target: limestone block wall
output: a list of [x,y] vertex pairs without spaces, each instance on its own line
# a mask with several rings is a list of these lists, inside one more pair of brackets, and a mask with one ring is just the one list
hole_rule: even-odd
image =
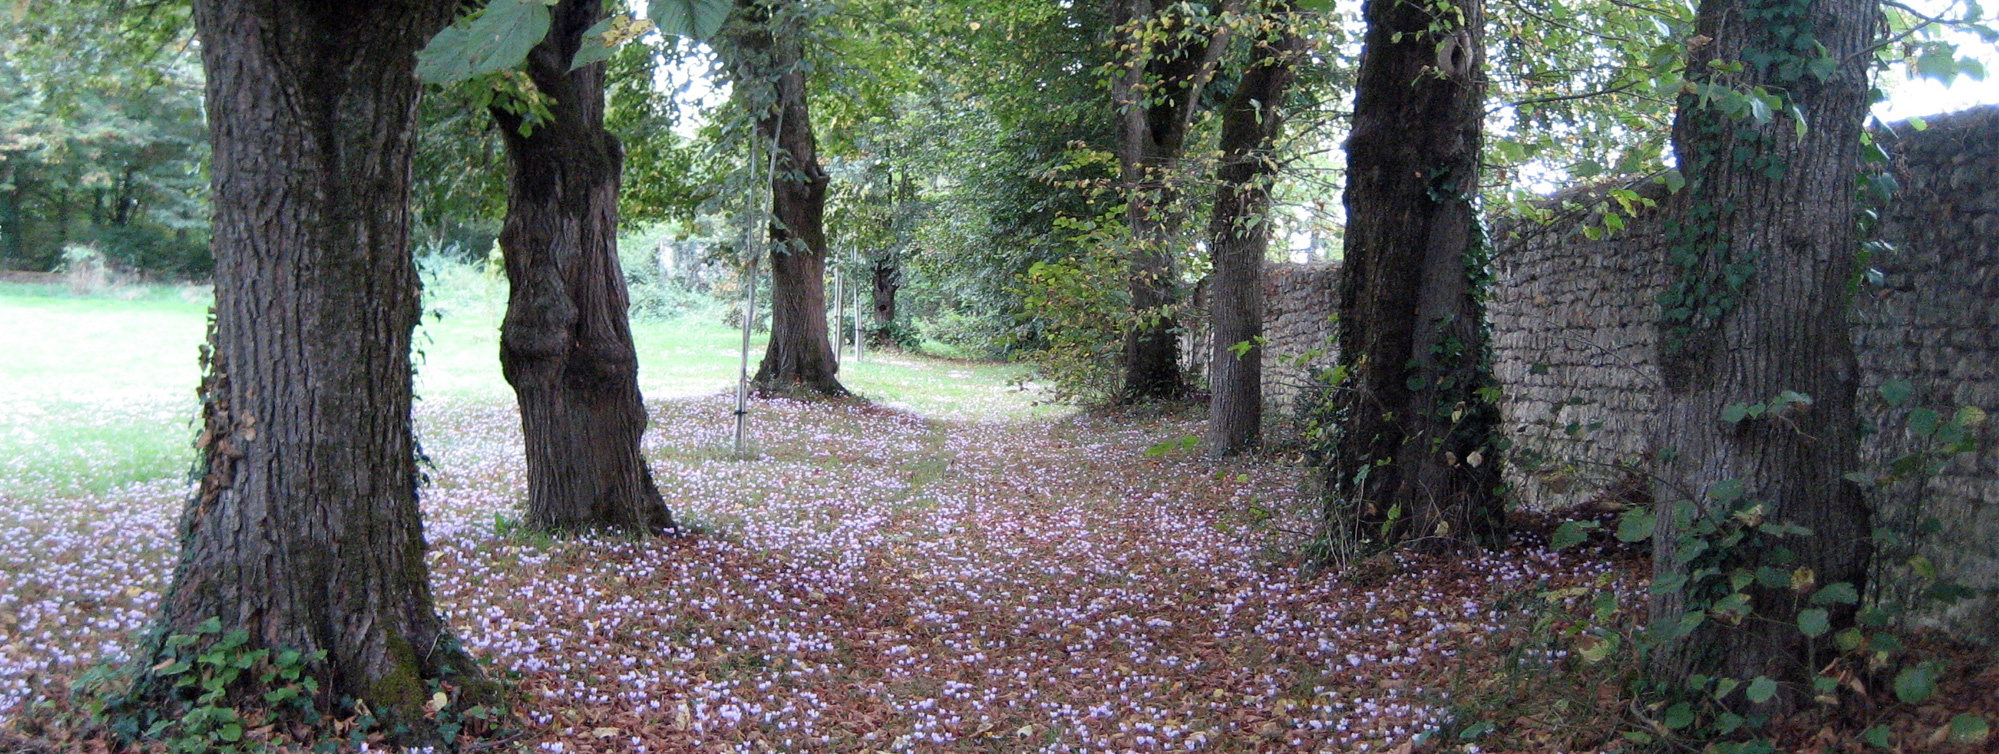
[[[1555,508],[1582,502],[1611,488],[1646,451],[1646,423],[1654,413],[1656,296],[1665,282],[1657,213],[1612,240],[1586,241],[1573,224],[1499,230],[1492,317],[1495,339],[1495,372],[1507,391],[1502,412],[1519,457],[1548,459],[1536,468],[1513,467],[1513,483],[1528,507]],[[1901,456],[1917,446],[1907,430],[1906,410],[1888,407],[1874,390],[1889,380],[1909,380],[1916,388],[1917,404],[1945,410],[1968,405],[1999,414],[1999,180],[1999,107],[1930,118],[1928,131],[1918,132],[1904,124],[1884,135],[1901,189],[1884,214],[1879,233],[1898,250],[1868,260],[1882,283],[1864,283],[1856,292],[1852,320],[1861,373],[1863,422],[1875,430],[1862,445],[1863,463]],[[1981,451],[1959,456],[1933,479],[1872,494],[1877,520],[1904,529],[1929,516],[1943,523],[1939,532],[1920,538],[1914,547],[1952,579],[1980,591],[1981,597],[1924,615],[1924,620],[1987,641],[1999,636],[1999,422],[1991,420],[1978,429]],[[1893,566],[1883,582],[1891,593],[1911,583]]]
[[1333,263],[1303,264],[1267,264],[1264,279],[1264,329],[1267,340],[1261,367],[1266,416],[1279,423],[1279,435],[1291,428],[1303,397],[1312,389],[1315,374],[1333,366],[1332,325],[1337,306],[1340,267]]
[[[1262,352],[1262,385],[1266,436],[1279,442],[1296,437],[1295,421],[1302,400],[1312,387],[1313,375],[1333,365],[1331,345],[1333,315],[1337,310],[1339,267],[1334,263],[1266,263],[1263,276],[1265,346]],[[1206,327],[1206,291],[1204,282],[1194,296],[1196,313],[1183,328],[1180,341],[1182,370],[1194,383],[1205,383],[1212,339]]]

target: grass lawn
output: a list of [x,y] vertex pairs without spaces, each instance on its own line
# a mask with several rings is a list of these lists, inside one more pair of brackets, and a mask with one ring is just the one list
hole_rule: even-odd
[[[203,340],[209,294],[203,288],[158,286],[117,289],[113,295],[77,296],[58,286],[0,283],[0,352],[9,356],[0,360],[0,495],[22,499],[72,496],[185,475],[191,463],[198,349]],[[459,401],[511,403],[512,395],[498,368],[498,324],[504,309],[503,291],[457,278],[429,301],[415,341],[420,418],[430,404]],[[1018,371],[1011,365],[939,360],[894,353],[874,353],[863,363],[846,363],[840,377],[856,393],[882,404],[936,416],[1053,415],[1060,409],[1038,405],[1006,384]],[[688,320],[633,322],[642,391],[650,399],[682,398],[733,391],[740,361],[740,331],[714,322]],[[766,341],[762,334],[753,337],[750,366],[753,371]]]

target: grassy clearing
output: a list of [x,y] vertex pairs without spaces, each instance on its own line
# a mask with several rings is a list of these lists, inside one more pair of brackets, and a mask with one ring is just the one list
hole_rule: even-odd
[[[0,284],[0,342],[0,431],[0,496],[21,500],[100,493],[134,483],[182,478],[192,461],[190,419],[196,413],[191,391],[198,381],[197,350],[202,342],[210,293],[201,287],[131,286],[83,297],[55,285]],[[504,310],[504,285],[461,266],[433,273],[415,346],[420,417],[459,403],[510,405],[512,396],[498,368],[498,326]],[[935,360],[900,354],[872,354],[866,362],[847,364],[841,376],[858,394],[886,405],[944,417],[1057,414],[1006,385],[1017,371],[1010,365]],[[739,364],[740,332],[718,323],[691,319],[634,322],[642,391],[652,400],[721,394],[733,390]],[[462,439],[427,431],[427,447],[434,451]],[[713,427],[728,426],[728,416],[661,419],[710,422]],[[752,369],[766,341],[761,334],[753,338]]]

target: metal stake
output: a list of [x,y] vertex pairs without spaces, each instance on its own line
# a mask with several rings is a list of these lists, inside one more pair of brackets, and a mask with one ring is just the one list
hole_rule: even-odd
[[[760,261],[765,251],[765,238],[769,228],[770,210],[759,200],[757,208],[752,211],[752,221],[747,231],[747,245],[750,252],[744,275],[745,295],[734,431],[734,450],[737,457],[747,457],[746,421],[749,390],[748,362],[752,331],[756,314],[756,292]],[[764,193],[774,203],[775,164],[777,160],[776,141],[781,140],[785,112],[780,102],[776,120],[775,135],[768,158]],[[757,132],[753,123],[749,137],[751,167],[753,171],[757,154]]]

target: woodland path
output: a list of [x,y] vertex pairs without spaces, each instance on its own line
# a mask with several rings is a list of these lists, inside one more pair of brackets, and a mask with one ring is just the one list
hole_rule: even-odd
[[[1196,430],[1185,416],[938,419],[857,404],[758,403],[756,461],[733,460],[726,451],[727,397],[654,401],[646,450],[675,513],[701,533],[673,540],[550,540],[518,531],[511,519],[522,491],[517,421],[506,403],[450,400],[421,409],[422,436],[435,464],[425,503],[434,590],[462,640],[524,691],[534,751],[767,752],[1389,751],[1403,747],[1446,716],[1451,682],[1491,663],[1485,641],[1508,625],[1497,606],[1605,571],[1531,548],[1454,564],[1451,579],[1420,562],[1381,564],[1366,577],[1302,579],[1292,560],[1310,503],[1299,491],[1300,469],[1271,460],[1218,466],[1183,450],[1149,455],[1146,449]],[[140,485],[57,509],[0,512],[0,530],[17,544],[0,562],[0,607],[14,622],[0,662],[0,704],[10,704],[99,657],[116,656],[152,610],[167,573],[177,486]]]

